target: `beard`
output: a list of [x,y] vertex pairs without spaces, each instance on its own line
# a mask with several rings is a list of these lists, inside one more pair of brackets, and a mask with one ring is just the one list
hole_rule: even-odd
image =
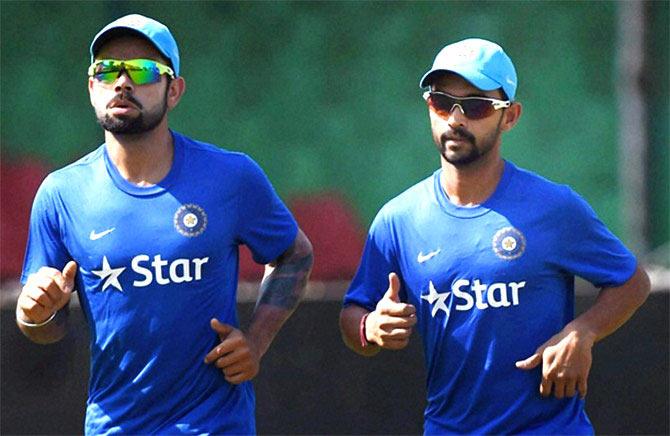
[[[501,130],[500,125],[502,120],[502,116],[496,128],[496,129],[478,140],[473,134],[460,127],[444,132],[436,143],[439,152],[445,160],[456,167],[464,167],[473,163],[480,159],[492,150],[499,139],[501,134]],[[458,139],[463,141],[462,150],[453,151],[448,148],[446,144],[448,140]]]
[[116,96],[112,101],[126,101],[131,103],[136,106],[139,111],[138,115],[133,117],[121,116],[114,116],[96,111],[96,116],[98,124],[105,130],[115,134],[141,134],[152,130],[161,123],[167,111],[167,88],[162,101],[157,107],[145,112],[143,105],[130,94],[126,93],[122,93]]

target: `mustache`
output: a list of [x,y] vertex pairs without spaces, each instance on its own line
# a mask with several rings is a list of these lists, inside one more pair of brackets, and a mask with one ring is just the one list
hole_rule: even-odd
[[139,109],[143,109],[143,105],[129,93],[122,92],[118,94],[108,103],[107,108],[111,107],[115,104],[124,102],[129,102],[135,106]]
[[441,139],[443,144],[448,140],[463,140],[463,139],[467,140],[473,144],[475,143],[475,139],[474,135],[469,132],[465,129],[461,127],[456,127],[458,128],[448,130],[441,135]]

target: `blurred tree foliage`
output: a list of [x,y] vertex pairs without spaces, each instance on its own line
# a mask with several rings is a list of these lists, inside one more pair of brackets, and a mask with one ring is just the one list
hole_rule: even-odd
[[336,189],[351,200],[366,225],[383,203],[439,167],[418,82],[440,48],[450,42],[477,35],[500,43],[514,60],[519,76],[518,99],[525,105],[521,123],[504,138],[504,156],[557,182],[567,183],[584,195],[608,225],[619,234],[619,189],[617,185],[617,113],[615,84],[616,2],[103,2],[3,2],[1,32],[2,146],[4,156],[38,156],[57,167],[87,153],[103,140],[89,104],[86,87],[89,42],[98,30],[113,19],[132,11],[154,17],[169,26],[179,43],[187,91],[179,107],[171,114],[171,127],[197,139],[248,153],[261,164],[283,197]]

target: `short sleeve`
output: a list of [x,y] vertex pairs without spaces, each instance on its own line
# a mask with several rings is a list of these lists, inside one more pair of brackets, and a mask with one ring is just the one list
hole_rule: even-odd
[[275,191],[266,175],[255,161],[246,156],[245,161],[241,168],[239,184],[238,201],[239,206],[238,215],[237,237],[238,241],[248,246],[252,253],[254,261],[261,264],[266,264],[276,259],[290,247],[294,241],[297,234],[298,226],[292,215]]
[[399,272],[391,228],[383,209],[375,218],[370,228],[359,267],[344,298],[343,305],[345,306],[353,304],[373,310],[388,288],[388,275],[392,272]]
[[623,284],[634,274],[637,264],[636,258],[597,216],[595,212],[584,199],[573,191],[569,190],[566,203],[562,211],[563,215],[561,236],[562,240],[560,246],[563,248],[556,253],[560,267],[574,275],[580,276],[598,287],[615,287]]
[[62,240],[56,203],[53,198],[56,194],[52,177],[47,177],[38,190],[32,206],[28,238],[21,282],[25,284],[29,275],[38,271],[41,267],[46,266],[62,270],[71,257]]

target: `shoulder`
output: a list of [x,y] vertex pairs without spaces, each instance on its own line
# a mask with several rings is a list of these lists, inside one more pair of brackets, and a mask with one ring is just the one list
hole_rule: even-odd
[[250,157],[246,154],[242,152],[229,150],[216,145],[196,140],[174,132],[173,133],[183,145],[185,153],[194,164],[202,166],[209,171],[223,170],[227,174],[231,174],[241,175],[245,173],[253,173],[262,172],[259,165]]
[[435,201],[435,196],[434,187],[435,179],[439,174],[439,169],[432,174],[419,182],[413,185],[390,200],[383,206],[380,212],[391,216],[403,216],[409,213],[415,212],[419,209],[423,208]]
[[581,196],[568,185],[555,182],[527,169],[520,168],[509,162],[506,162],[513,174],[511,183],[512,185],[508,192],[519,197],[532,200],[551,207],[551,206],[560,208],[565,207],[571,207],[584,202]]
[[93,151],[79,159],[67,165],[48,174],[41,184],[38,193],[53,192],[57,192],[72,187],[80,180],[90,180],[93,174],[95,174],[99,166],[104,164],[104,145],[101,145]]
[[384,204],[373,221],[372,228],[376,227],[383,223],[388,226],[393,227],[408,220],[412,221],[425,210],[430,208],[436,204],[436,198],[434,190],[435,179],[439,174],[439,169],[428,177],[413,185]]

